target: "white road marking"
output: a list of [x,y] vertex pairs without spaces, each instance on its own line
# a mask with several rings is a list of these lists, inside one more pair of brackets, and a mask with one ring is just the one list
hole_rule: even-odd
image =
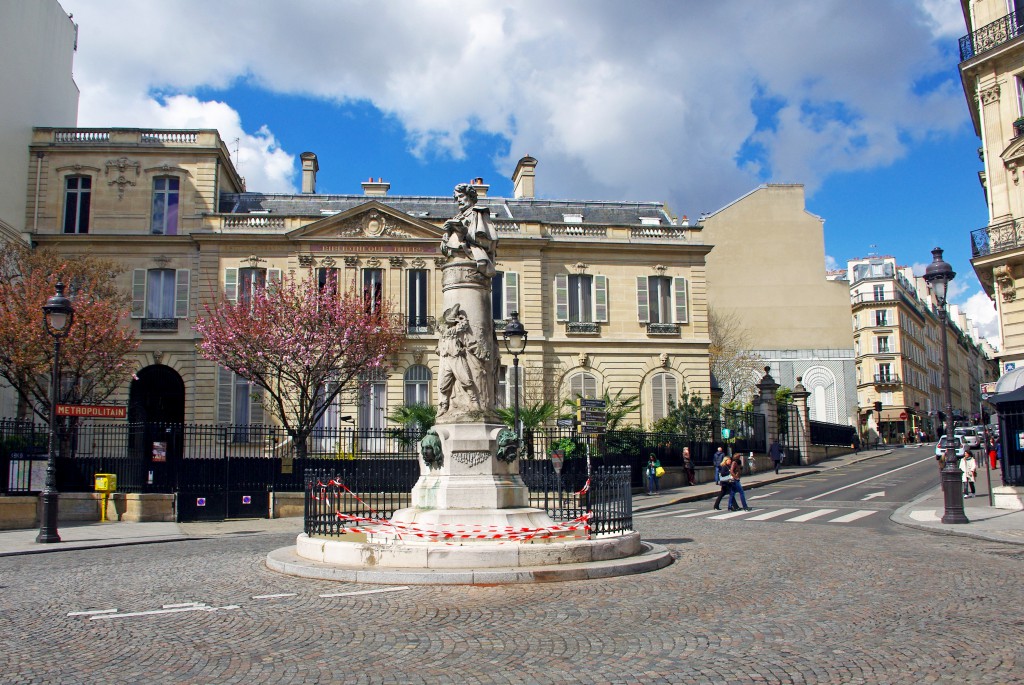
[[115,608],[115,609],[90,610],[82,611],[70,612],[66,614],[68,617],[77,616],[85,616],[115,613],[119,610]]
[[876,510],[858,510],[830,520],[826,523],[848,523],[871,515],[878,512]]
[[406,590],[411,589],[407,586],[398,586],[396,587],[375,589],[369,590],[356,591],[337,593],[320,594],[319,597],[324,598],[329,598],[346,596],[350,596],[381,593]]
[[758,495],[750,496],[747,497],[748,500],[754,500],[768,497],[772,495],[777,494],[778,491],[774,491],[772,492],[766,493]]
[[759,521],[768,520],[775,517],[798,511],[796,508],[784,508],[779,510],[769,511],[749,518],[744,520],[751,521]]
[[788,522],[804,522],[835,512],[837,509],[822,509],[818,510],[813,510],[809,512],[786,520]]
[[708,510],[704,510],[696,511],[676,516],[676,518],[685,518],[701,516],[705,516],[714,513],[715,509]]
[[879,497],[885,497],[885,491],[878,491],[880,492],[871,493],[866,496],[862,498],[862,501],[867,501]]
[[275,598],[292,597],[297,595],[297,593],[279,593],[277,594],[272,594],[252,596],[251,599],[268,599]]
[[89,620],[93,621],[98,620],[107,620],[134,617],[198,611],[208,612],[210,613],[223,610],[232,610],[240,608],[238,605],[228,605],[221,607],[215,607],[203,605],[197,606],[191,605],[189,606],[180,606],[173,608],[118,614],[109,614],[92,616]]
[[935,510],[916,510],[910,512],[909,517],[914,520],[924,522],[933,522],[942,520]]
[[808,501],[818,499],[867,482],[890,475],[898,471],[915,466],[921,463],[935,460],[930,456],[920,460],[891,470],[846,486],[841,487],[812,497],[807,498]]
[[710,520],[722,520],[742,516],[750,513],[741,509],[741,510],[718,515],[710,517],[709,521]]
[[645,513],[633,516],[633,518],[638,519],[645,519],[663,517],[667,516],[671,516],[677,514],[679,510],[672,510],[672,511],[653,513]]

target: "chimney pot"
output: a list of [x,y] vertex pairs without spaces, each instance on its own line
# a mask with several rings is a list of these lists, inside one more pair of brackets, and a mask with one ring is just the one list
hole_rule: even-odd
[[308,151],[300,154],[302,173],[302,185],[301,192],[304,194],[316,194],[316,176],[318,169],[318,163],[316,154]]
[[521,198],[532,199],[535,195],[535,171],[538,161],[530,156],[527,155],[520,159],[512,176],[515,198]]
[[485,184],[482,177],[476,177],[471,182],[472,187],[476,190],[478,198],[486,197],[489,189],[489,185]]
[[388,191],[390,188],[390,183],[384,181],[379,176],[375,182],[372,176],[366,182],[361,183],[364,193],[363,195],[377,197],[386,196]]

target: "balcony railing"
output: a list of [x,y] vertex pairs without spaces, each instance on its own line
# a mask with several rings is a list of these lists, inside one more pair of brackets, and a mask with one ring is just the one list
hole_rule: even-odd
[[979,257],[1024,247],[1024,228],[1020,220],[1013,220],[1003,223],[971,231],[971,241],[972,257]]
[[599,327],[597,323],[589,322],[567,322],[565,325],[566,334],[595,334],[599,333]]
[[874,374],[874,383],[881,385],[897,385],[901,384],[901,380],[898,374]]
[[176,332],[178,329],[178,319],[172,318],[144,318],[141,322],[141,332]]
[[1006,43],[1024,32],[1024,27],[1018,23],[1015,13],[1011,13],[959,39],[960,61],[963,62]]
[[411,315],[403,313],[392,313],[391,315],[394,322],[398,325],[403,327],[407,335],[412,335],[433,334],[437,329],[437,322],[434,316]]
[[670,323],[647,323],[647,333],[651,335],[678,335],[680,331],[680,328],[678,324]]

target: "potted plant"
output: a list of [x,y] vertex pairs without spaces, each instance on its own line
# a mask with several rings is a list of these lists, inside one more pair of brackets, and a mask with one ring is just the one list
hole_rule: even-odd
[[571,458],[577,447],[576,443],[572,438],[564,437],[556,440],[551,443],[548,450],[548,455],[556,454],[566,459]]
[[1013,123],[1014,137],[1018,137],[1024,134],[1024,116],[1017,118]]

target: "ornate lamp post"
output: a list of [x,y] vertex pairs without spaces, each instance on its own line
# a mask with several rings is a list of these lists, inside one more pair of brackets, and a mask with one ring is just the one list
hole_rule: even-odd
[[64,283],[58,282],[55,287],[55,295],[50,297],[42,308],[46,332],[54,338],[54,353],[50,402],[50,436],[48,460],[44,490],[41,497],[42,507],[40,530],[35,541],[39,543],[50,543],[61,542],[57,529],[58,507],[58,492],[56,486],[56,462],[59,445],[57,429],[56,406],[59,399],[60,349],[61,339],[68,335],[74,320],[74,309],[69,299],[64,296]]
[[528,335],[526,330],[520,321],[518,312],[511,312],[510,319],[504,330],[503,336],[506,349],[513,357],[514,403],[514,429],[517,439],[521,444],[522,438],[519,417],[519,389],[518,356],[524,352]]
[[932,250],[933,260],[926,269],[924,277],[930,288],[937,307],[941,330],[942,363],[946,417],[945,433],[947,437],[941,481],[944,498],[944,512],[941,522],[949,524],[964,524],[969,522],[964,512],[962,485],[962,473],[957,465],[953,440],[953,419],[946,325],[946,300],[948,283],[953,280],[956,275],[951,266],[942,259],[943,250],[937,247]]

